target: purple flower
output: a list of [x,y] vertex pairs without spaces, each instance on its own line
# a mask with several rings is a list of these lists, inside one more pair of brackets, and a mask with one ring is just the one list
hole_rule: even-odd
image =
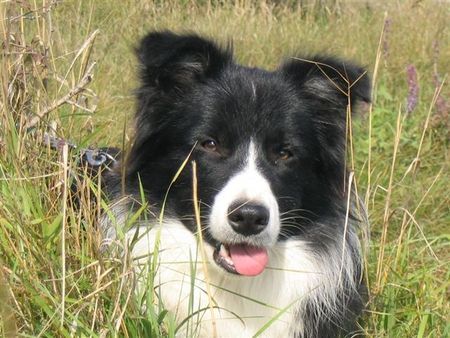
[[419,95],[419,87],[417,77],[417,72],[415,67],[412,63],[406,67],[407,74],[408,90],[406,109],[407,114],[411,113],[415,108],[417,106]]
[[[437,115],[441,117],[441,118],[445,118],[448,114],[448,107],[447,102],[443,96],[442,97],[442,93],[440,93],[436,99],[436,101],[435,106]],[[433,75],[433,79],[437,90],[440,87],[442,83],[439,79],[437,72],[436,71]]]

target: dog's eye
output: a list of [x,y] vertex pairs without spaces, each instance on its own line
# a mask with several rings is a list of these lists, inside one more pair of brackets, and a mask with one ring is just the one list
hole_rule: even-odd
[[286,160],[290,158],[291,156],[292,158],[292,152],[290,150],[286,149],[283,149],[279,151],[278,155],[278,159],[281,160]]
[[217,150],[217,142],[215,140],[209,139],[202,142],[201,145],[204,149],[210,152],[216,152]]
[[289,159],[293,156],[293,153],[287,148],[282,148],[277,152],[276,157],[275,163],[277,163],[280,161],[285,161]]

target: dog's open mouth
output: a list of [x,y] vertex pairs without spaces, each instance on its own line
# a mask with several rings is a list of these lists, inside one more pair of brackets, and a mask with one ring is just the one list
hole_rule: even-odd
[[247,244],[225,244],[221,243],[216,248],[213,254],[213,257],[216,263],[227,271],[235,274],[249,276],[256,276],[263,272],[268,262],[268,253],[266,248],[251,246]]

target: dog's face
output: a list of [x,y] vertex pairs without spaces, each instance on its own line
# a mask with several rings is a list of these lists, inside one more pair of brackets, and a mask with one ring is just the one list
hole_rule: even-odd
[[344,198],[345,166],[345,138],[347,113],[358,100],[368,100],[369,94],[368,80],[362,69],[335,59],[317,59],[313,61],[291,60],[275,71],[270,72],[256,68],[247,68],[234,63],[229,51],[219,49],[214,43],[195,36],[180,36],[166,32],[151,34],[144,39],[138,52],[142,66],[141,74],[143,84],[138,94],[137,133],[127,166],[128,180],[136,185],[138,177],[151,202],[160,206],[175,175],[187,158],[187,164],[169,190],[166,209],[195,233],[197,227],[194,215],[193,186],[196,185],[204,237],[216,249],[214,255],[216,263],[229,272],[244,275],[256,275],[262,272],[267,262],[267,250],[277,242],[293,236],[314,237],[313,223],[316,219],[331,217]]

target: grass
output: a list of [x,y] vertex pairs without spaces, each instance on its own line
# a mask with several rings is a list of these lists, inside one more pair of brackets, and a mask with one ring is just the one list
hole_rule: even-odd
[[[136,87],[136,61],[132,52],[137,40],[148,30],[166,28],[196,31],[226,42],[232,38],[238,61],[274,69],[283,55],[292,55],[296,52],[324,52],[348,57],[367,66],[374,79],[373,103],[354,123],[352,168],[357,179],[359,192],[367,204],[371,226],[370,250],[366,261],[370,300],[361,325],[369,337],[449,337],[449,242],[450,238],[449,155],[450,125],[448,95],[448,72],[450,68],[449,7],[444,1],[359,2],[329,1],[278,2],[274,1],[236,1],[225,4],[214,1],[42,1],[0,1],[0,78],[0,333],[4,336],[173,336],[177,326],[170,314],[160,308],[141,309],[140,300],[132,297],[134,278],[128,259],[107,259],[98,252],[100,236],[95,225],[100,215],[99,207],[92,208],[91,201],[95,197],[101,201],[101,193],[89,179],[83,182],[80,201],[85,207],[76,209],[67,196],[67,188],[74,179],[70,173],[76,166],[74,157],[55,153],[42,144],[43,132],[53,128],[57,134],[81,145],[124,145],[133,137],[129,126],[134,106],[132,90]],[[416,107],[407,113],[407,103],[414,101],[414,86],[419,88]],[[30,129],[30,119],[40,113],[44,116]],[[152,304],[154,295],[150,292],[143,296]],[[416,78],[406,71],[408,65],[414,69]]]

